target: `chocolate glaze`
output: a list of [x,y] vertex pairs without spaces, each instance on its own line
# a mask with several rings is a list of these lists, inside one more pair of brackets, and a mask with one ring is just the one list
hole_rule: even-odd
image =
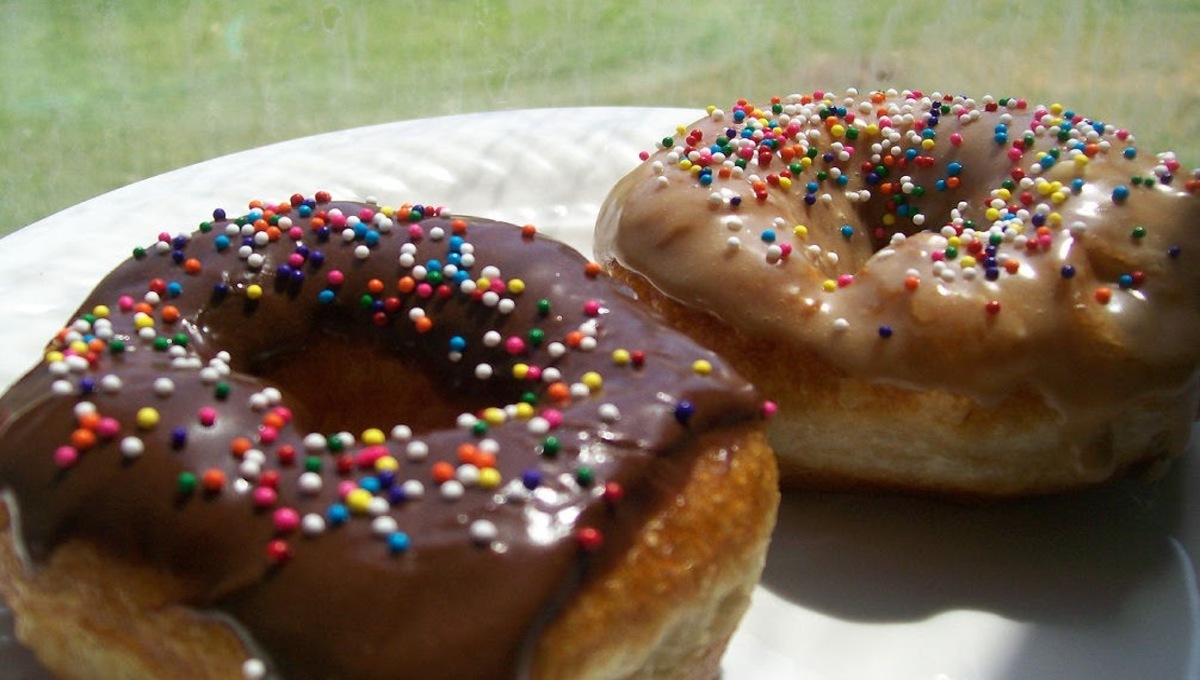
[[[761,417],[757,393],[711,353],[661,325],[618,284],[585,268],[587,261],[566,246],[505,224],[467,217],[461,224],[433,209],[408,206],[395,211],[318,196],[207,223],[191,236],[166,238],[118,267],[93,292],[41,362],[0,398],[0,487],[9,493],[24,552],[35,567],[67,540],[87,540],[121,559],[161,566],[187,583],[185,605],[230,616],[277,673],[290,677],[499,677],[525,674],[539,633],[576,588],[618,555],[650,511],[679,488],[695,458],[687,445],[695,433]],[[340,526],[331,518],[351,503],[339,494],[339,484],[352,483],[381,499],[407,479],[423,482],[425,495],[380,506],[411,544],[394,553],[369,513],[354,512]],[[410,440],[427,444],[427,458],[411,461],[401,438],[372,445],[367,435],[310,451],[311,434],[406,424],[411,416],[418,424]],[[462,443],[494,448],[500,486],[485,490],[458,456]],[[454,406],[434,403],[442,394],[464,395],[465,412],[486,404],[501,408],[486,429],[473,416],[441,422]],[[314,536],[276,524],[279,509],[326,517],[326,530]],[[445,499],[431,470],[443,460],[466,480],[461,498]],[[447,288],[398,292],[398,280],[440,268]],[[180,474],[224,473],[219,491],[181,490]],[[78,441],[76,462],[63,462],[74,430],[100,433],[94,446]],[[135,329],[137,312],[122,297],[151,302],[149,332]],[[575,394],[556,402],[544,373],[554,369]],[[447,266],[455,249],[475,286],[456,283]],[[299,481],[308,464],[320,472],[321,491],[306,493]],[[398,460],[394,475],[378,474],[370,463],[382,454]],[[477,519],[493,523],[495,537],[478,541],[469,530]],[[145,452],[127,457],[120,448],[129,435],[141,439]],[[479,294],[486,273],[504,282],[494,297]],[[140,428],[137,413],[147,406],[158,412],[158,424]],[[598,549],[577,537],[581,528],[597,529],[603,540]],[[98,305],[107,305],[111,331],[90,321]],[[287,546],[287,559],[270,558],[267,546],[277,539]],[[411,400],[398,382],[410,382],[431,393]],[[235,456],[230,447],[239,437],[249,439],[253,452]],[[514,365],[532,365],[543,377],[514,377]],[[281,229],[276,240],[253,243],[273,223]],[[419,330],[412,309],[423,309],[433,327]],[[277,498],[258,507],[254,498],[273,485]],[[105,424],[77,414],[88,403]],[[412,262],[401,261],[401,247],[415,244]],[[624,492],[617,503],[603,492],[615,485]],[[500,333],[497,347],[484,342],[487,330]],[[346,374],[350,391],[328,382]],[[450,346],[455,335],[467,342],[458,354]],[[494,375],[481,379],[476,366],[487,364]],[[712,372],[693,369],[696,360],[708,361]],[[335,269],[345,276],[336,286],[327,277]],[[436,416],[421,419],[422,400]]]

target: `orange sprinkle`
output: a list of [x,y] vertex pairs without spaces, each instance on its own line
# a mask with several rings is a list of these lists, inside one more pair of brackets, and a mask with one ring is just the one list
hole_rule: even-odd
[[957,176],[953,176],[946,179],[946,183],[947,187],[951,189],[955,189],[959,187],[961,183],[961,178]]
[[460,235],[466,232],[468,224],[465,220],[458,218],[451,220],[451,228],[454,233]]
[[94,338],[87,343],[87,347],[90,352],[101,352],[105,349],[106,345],[105,341],[98,338]]
[[162,313],[162,320],[166,323],[173,323],[179,320],[180,316],[181,316],[178,308],[172,305],[163,306]]
[[1106,304],[1111,301],[1112,293],[1111,288],[1105,287],[1101,287],[1096,290],[1094,294],[1095,300],[1101,304]]
[[264,426],[278,429],[284,427],[286,424],[286,419],[275,410],[264,415],[261,422]]
[[70,440],[71,445],[76,449],[80,451],[86,450],[92,448],[96,443],[96,435],[92,430],[80,428],[75,430],[71,433]]
[[144,301],[137,303],[134,307],[134,313],[141,313],[149,315],[153,312],[153,306],[149,303]]
[[185,272],[192,275],[199,274],[202,270],[202,265],[199,259],[195,258],[188,258],[184,263]]
[[253,442],[249,439],[244,437],[234,438],[230,445],[231,453],[237,458],[242,458],[245,454],[245,453],[253,448]]
[[385,287],[382,280],[373,278],[367,282],[367,288],[370,293],[377,295],[383,292]]
[[1019,270],[1020,266],[1020,261],[1014,258],[1009,258],[1005,260],[1003,267],[1008,274],[1015,274]]
[[201,478],[201,485],[204,490],[208,492],[216,492],[221,490],[225,483],[225,475],[221,470],[214,468],[210,468],[204,472]]
[[439,484],[446,482],[454,478],[455,474],[454,466],[448,462],[444,461],[440,461],[433,464],[431,471],[434,481]]
[[569,400],[570,396],[570,387],[565,383],[560,381],[550,384],[547,388],[547,396],[553,401],[561,402]]
[[258,199],[254,199],[249,202],[248,207],[251,209],[260,209],[264,207],[262,200]]
[[101,420],[101,416],[96,412],[83,413],[77,417],[77,423],[81,429],[93,430],[97,428]]
[[527,238],[532,238],[536,234],[537,230],[535,226],[531,224],[525,224],[521,229],[522,237]]
[[480,450],[477,455],[474,463],[479,469],[494,468],[496,464],[496,454]]
[[269,225],[265,230],[268,235],[269,240],[273,242],[277,241],[281,238],[283,233],[281,229],[275,225]]
[[397,284],[397,289],[402,293],[410,293],[416,288],[416,282],[414,278],[410,276],[400,278]]
[[568,347],[577,348],[581,345],[584,335],[581,331],[571,331],[566,335],[565,340]]
[[414,322],[417,333],[425,333],[431,330],[434,324],[432,318],[428,316],[421,316]]
[[905,280],[904,285],[906,290],[910,292],[917,290],[920,284],[920,281],[918,277],[909,275]]
[[464,442],[459,445],[456,452],[458,459],[461,463],[475,465],[480,451],[478,447],[469,442]]
[[585,265],[584,274],[590,278],[596,278],[602,271],[602,267],[598,262],[590,261]]

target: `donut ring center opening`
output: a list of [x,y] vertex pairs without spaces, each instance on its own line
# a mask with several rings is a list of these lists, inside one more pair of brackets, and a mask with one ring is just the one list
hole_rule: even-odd
[[247,368],[249,372],[283,391],[299,422],[311,431],[330,433],[341,431],[360,432],[369,428],[387,429],[397,425],[407,425],[417,434],[455,427],[457,417],[465,412],[475,413],[486,407],[513,401],[504,399],[504,387],[498,383],[481,390],[476,380],[469,383],[459,375],[445,368],[446,360],[411,348],[390,346],[372,333],[340,333],[326,330],[312,334],[297,346],[256,357]]

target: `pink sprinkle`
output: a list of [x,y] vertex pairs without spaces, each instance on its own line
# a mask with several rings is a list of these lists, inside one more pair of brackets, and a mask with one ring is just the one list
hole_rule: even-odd
[[198,412],[198,419],[201,424],[206,427],[210,427],[215,424],[217,417],[217,411],[211,407],[201,407]]
[[339,212],[331,211],[328,215],[328,219],[332,227],[341,228],[347,224],[347,219],[345,215]]
[[283,406],[276,406],[271,412],[285,423],[290,423],[293,418],[293,412],[289,407]]
[[287,261],[289,266],[293,268],[298,268],[303,265],[305,260],[304,256],[299,253],[294,253],[289,254]]
[[583,311],[586,316],[593,317],[599,315],[601,307],[599,302],[594,300],[584,302]]
[[429,298],[433,293],[434,289],[432,285],[426,282],[423,282],[417,285],[416,291],[419,297],[424,298]]
[[362,448],[355,456],[355,462],[360,468],[364,469],[373,468],[379,459],[389,455],[389,451],[385,446],[379,445],[373,445]]
[[854,279],[853,275],[849,274],[842,274],[837,277],[837,287],[842,288],[851,285]]
[[648,159],[650,155],[648,152],[643,150],[638,155],[640,160],[644,161]]
[[545,409],[541,414],[541,416],[549,425],[552,430],[562,425],[564,419],[562,413],[556,409]]
[[489,282],[489,290],[497,294],[503,294],[507,289],[507,284],[502,280],[496,279]]
[[54,461],[57,467],[61,469],[69,468],[77,463],[79,456],[78,452],[74,447],[68,446],[59,446],[54,453]]
[[506,339],[505,347],[507,352],[511,355],[516,356],[522,354],[526,349],[526,344],[524,340],[518,336],[511,336]]
[[423,239],[424,235],[423,229],[417,224],[413,224],[408,227],[408,232],[410,240],[415,241],[419,241]]
[[345,276],[343,272],[335,269],[330,271],[327,275],[327,280],[330,285],[335,286],[339,286],[343,284],[345,280]]
[[951,134],[950,141],[953,146],[960,146],[963,142],[963,136],[959,133],[956,132]]
[[1007,153],[1008,158],[1012,161],[1019,161],[1023,154],[1023,151],[1015,146],[1010,147]]
[[527,380],[536,382],[541,379],[542,370],[539,366],[533,365],[529,365],[527,371],[526,376]]
[[261,425],[258,430],[258,437],[261,443],[266,444],[272,444],[278,439],[279,433],[276,428],[268,425]]
[[338,483],[337,490],[338,497],[344,499],[353,491],[359,488],[358,484],[350,480],[343,480]]
[[781,257],[782,259],[786,259],[791,253],[793,249],[791,243],[781,243],[779,245]]
[[364,222],[368,222],[372,221],[375,215],[374,211],[368,208],[362,208],[359,213],[359,218]]
[[778,407],[776,403],[769,400],[767,400],[762,403],[762,413],[765,418],[771,418],[777,413]]
[[129,312],[135,307],[135,301],[131,296],[123,295],[118,300],[118,307],[123,312]]
[[297,511],[289,507],[284,507],[276,510],[273,516],[274,524],[277,532],[285,534],[293,532],[298,528],[300,521],[300,516]]
[[272,506],[277,502],[278,496],[277,492],[269,486],[256,486],[252,492],[252,500],[255,505],[260,508],[267,508]]
[[110,417],[104,417],[98,423],[96,429],[96,434],[103,439],[111,439],[117,436],[120,431],[120,424],[117,419]]
[[291,239],[295,241],[299,241],[303,239],[304,232],[299,226],[294,226],[289,229],[288,234]]

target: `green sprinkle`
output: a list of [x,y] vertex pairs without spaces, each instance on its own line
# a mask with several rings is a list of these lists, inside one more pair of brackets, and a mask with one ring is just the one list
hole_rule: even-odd
[[198,483],[197,475],[189,471],[184,471],[179,474],[177,478],[177,489],[182,494],[190,494],[195,490]]

